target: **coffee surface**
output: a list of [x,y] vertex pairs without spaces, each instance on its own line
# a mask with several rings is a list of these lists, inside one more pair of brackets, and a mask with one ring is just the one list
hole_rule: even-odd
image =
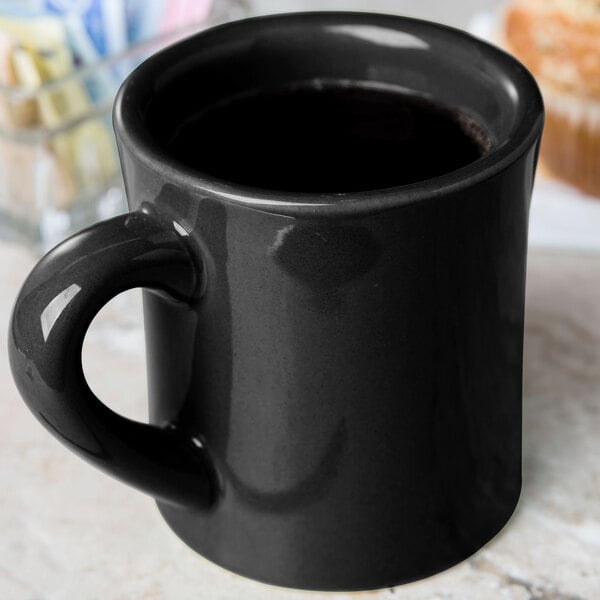
[[426,180],[463,167],[483,155],[489,148],[489,138],[482,126],[458,111],[432,102],[421,96],[398,91],[394,89],[330,84],[306,86],[235,97],[199,111],[175,129],[167,143],[169,153],[182,163],[200,172],[239,184],[289,192],[337,193],[382,189]]

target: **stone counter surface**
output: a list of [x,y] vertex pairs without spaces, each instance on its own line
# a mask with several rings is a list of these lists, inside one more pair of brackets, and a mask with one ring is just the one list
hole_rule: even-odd
[[[0,357],[0,600],[355,600],[496,600],[600,600],[600,255],[545,254],[535,250],[529,256],[525,358],[524,447],[524,484],[520,504],[506,528],[475,556],[450,570],[420,582],[374,592],[320,594],[281,589],[260,584],[229,573],[202,559],[180,542],[162,520],[151,499],[107,477],[81,461],[43,430],[21,401],[10,376],[5,349]],[[139,317],[139,297],[133,293],[113,301],[97,318],[86,341],[84,366],[92,388],[111,407],[132,418],[145,418],[145,378]],[[12,302],[26,273],[35,259],[20,247],[0,243],[0,323],[6,332]],[[114,336],[116,324],[121,326],[121,335]]]

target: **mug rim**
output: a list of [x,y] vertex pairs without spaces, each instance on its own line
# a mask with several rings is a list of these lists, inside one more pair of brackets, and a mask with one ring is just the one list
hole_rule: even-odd
[[[312,214],[319,216],[331,214],[372,212],[417,202],[460,191],[492,177],[512,164],[528,150],[541,135],[544,122],[544,105],[540,90],[533,76],[521,62],[504,50],[460,29],[436,22],[393,14],[351,11],[308,11],[257,16],[216,25],[189,36],[150,56],[129,75],[119,89],[113,106],[113,124],[118,142],[128,148],[143,164],[172,182],[232,203],[245,205],[251,208],[281,214]],[[148,132],[140,111],[142,81],[156,77],[155,66],[159,61],[168,60],[175,63],[195,39],[224,30],[247,27],[270,21],[304,21],[310,19],[323,23],[332,18],[379,25],[385,20],[388,28],[403,31],[402,25],[446,32],[458,41],[474,45],[478,51],[507,73],[516,92],[527,99],[517,109],[511,136],[484,155],[462,167],[426,180],[385,188],[343,192],[292,192],[247,185],[220,178],[187,166],[173,158]]]

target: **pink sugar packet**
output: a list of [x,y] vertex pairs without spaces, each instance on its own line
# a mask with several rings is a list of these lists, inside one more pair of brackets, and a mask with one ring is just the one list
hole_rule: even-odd
[[167,4],[161,25],[161,33],[168,33],[174,31],[179,28],[201,22],[206,19],[210,12],[212,0],[167,0]]

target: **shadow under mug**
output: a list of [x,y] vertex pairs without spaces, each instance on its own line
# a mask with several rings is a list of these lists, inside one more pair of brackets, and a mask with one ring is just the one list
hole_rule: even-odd
[[[202,32],[150,58],[128,78],[117,97],[114,120],[131,213],[94,225],[65,241],[40,261],[25,283],[15,306],[9,341],[10,362],[20,392],[39,421],[72,450],[106,472],[154,496],[167,523],[194,550],[227,569],[266,582],[305,589],[348,590],[385,587],[421,578],[445,569],[474,553],[503,527],[517,504],[521,481],[522,346],[528,211],[543,120],[543,103],[533,77],[511,56],[458,30],[420,20],[364,13],[307,13],[266,17],[231,23]],[[169,128],[191,109],[244,91],[317,78],[378,82],[409,88],[477,117],[491,134],[492,147],[484,156],[451,173],[400,187],[343,194],[285,193],[223,181],[180,165],[152,137],[148,120]],[[118,292],[143,286],[149,391],[149,424],[134,422],[112,412],[90,390],[82,373],[81,350],[86,329],[98,310]]]

